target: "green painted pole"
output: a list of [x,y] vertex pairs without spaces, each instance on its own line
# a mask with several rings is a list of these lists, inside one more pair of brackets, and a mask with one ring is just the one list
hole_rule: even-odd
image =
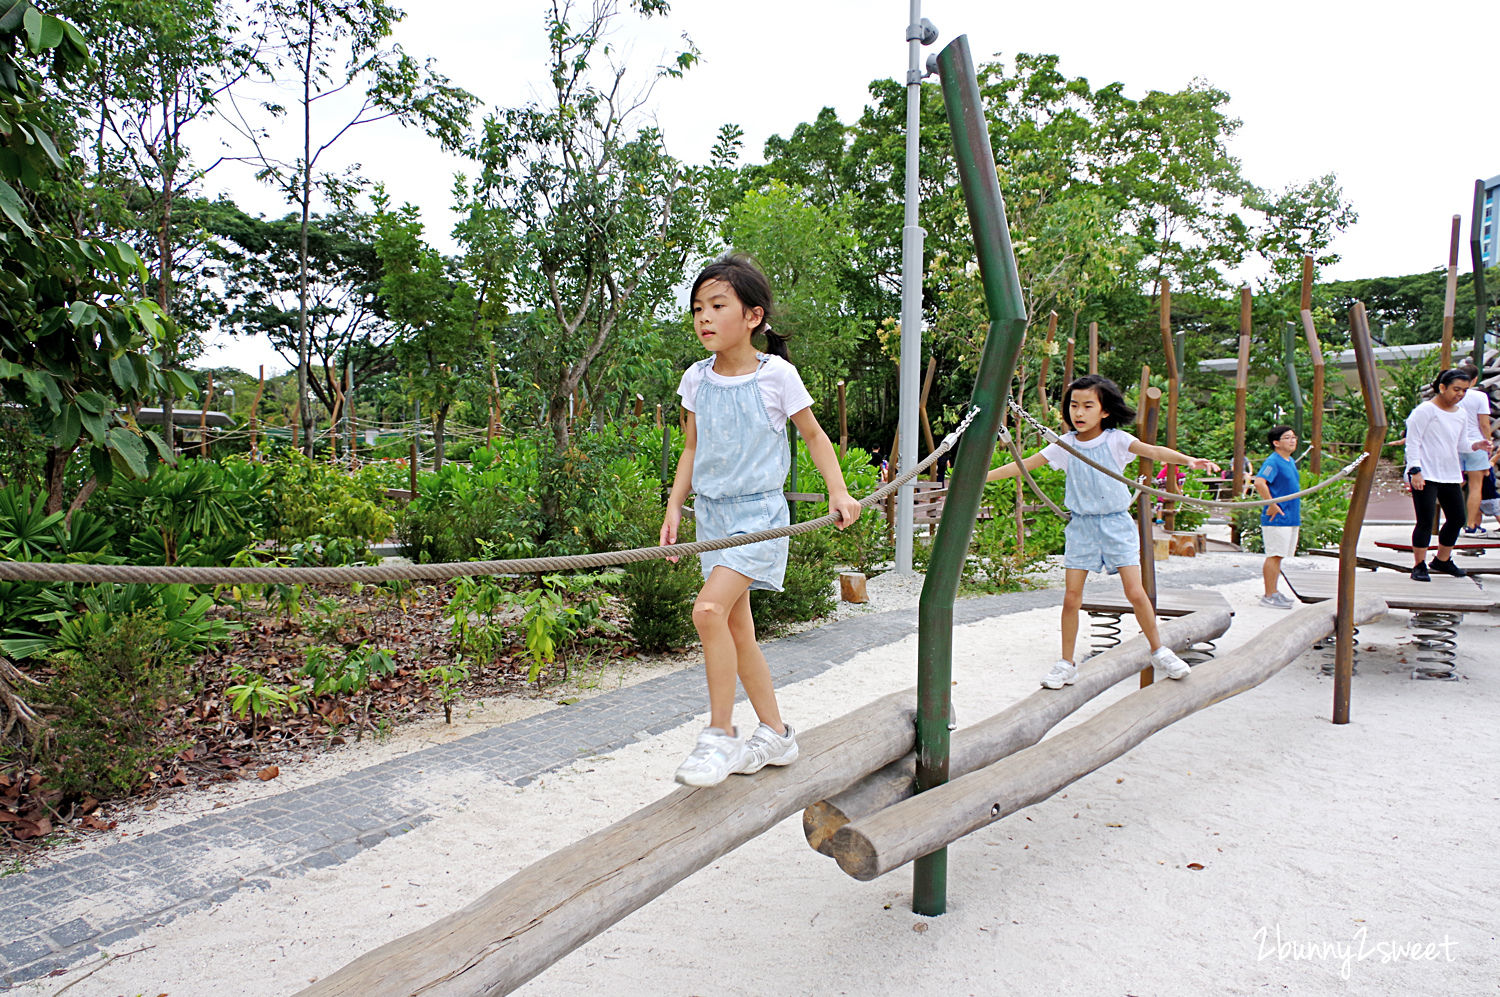
[[1476,178],[1470,230],[1470,243],[1475,299],[1474,338],[1473,363],[1484,374],[1484,350],[1487,319],[1487,298],[1484,279],[1485,275],[1481,235],[1483,219],[1484,181]]
[[[1004,409],[1006,392],[1014,374],[1027,320],[975,70],[966,36],[959,36],[935,57],[961,181],[973,232],[990,324],[971,398],[979,413],[958,444],[941,524],[937,532],[919,604],[917,758],[915,788],[918,793],[948,782],[950,734],[953,606]],[[944,848],[914,862],[913,911],[934,917],[946,912],[946,852]]]

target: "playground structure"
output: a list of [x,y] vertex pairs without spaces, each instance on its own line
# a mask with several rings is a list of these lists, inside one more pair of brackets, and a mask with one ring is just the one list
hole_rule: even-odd
[[[1095,657],[1073,688],[1036,693],[996,716],[956,733],[951,702],[953,602],[1026,323],[967,40],[960,36],[936,58],[976,243],[991,323],[973,394],[973,433],[962,434],[919,609],[918,690],[889,696],[803,735],[803,756],[795,767],[707,789],[681,789],[604,830],[538,861],[466,908],[366,954],[302,992],[306,995],[385,993],[462,994],[508,992],[695,871],[801,809],[807,841],[857,879],[869,879],[914,862],[913,910],[940,915],[946,902],[946,846],[962,836],[1052,795],[1177,720],[1260,684],[1333,632],[1337,640],[1334,723],[1348,723],[1353,627],[1387,611],[1381,598],[1355,596],[1353,544],[1342,554],[1335,599],[1299,610],[1236,654],[1199,664],[1190,682],[1150,685],[1146,642],[1132,640]],[[1347,526],[1357,536],[1386,428],[1362,313],[1350,318],[1369,425],[1363,458],[1345,469],[1357,473]],[[1211,607],[1162,622],[1162,640],[1178,650],[1225,633],[1230,614]],[[1141,674],[1143,688],[1051,739],[1043,736],[1090,699],[1134,674]],[[1143,429],[1154,438],[1160,392],[1142,391]],[[1163,342],[1173,356],[1167,310],[1163,309]]]

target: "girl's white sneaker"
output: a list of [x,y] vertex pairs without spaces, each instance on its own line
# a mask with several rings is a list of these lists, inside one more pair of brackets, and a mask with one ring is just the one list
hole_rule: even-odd
[[1177,655],[1171,648],[1164,646],[1154,651],[1151,656],[1154,666],[1165,673],[1171,679],[1182,679],[1190,675],[1190,666]]
[[741,763],[745,754],[745,747],[737,737],[718,728],[710,727],[702,731],[693,750],[676,771],[675,778],[678,783],[693,787],[707,787],[722,783]]
[[1059,689],[1066,685],[1071,685],[1076,681],[1078,670],[1075,664],[1065,659],[1059,659],[1041,680],[1042,686],[1049,689]]
[[761,722],[745,743],[743,759],[734,771],[739,774],[752,774],[767,766],[786,766],[796,761],[799,755],[799,749],[793,728],[785,724],[785,734],[778,734],[767,724]]

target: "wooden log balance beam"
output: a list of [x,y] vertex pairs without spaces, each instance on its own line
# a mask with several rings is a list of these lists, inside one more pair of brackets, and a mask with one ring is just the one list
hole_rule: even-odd
[[[1149,643],[1141,636],[1091,657],[1075,683],[1060,690],[1040,690],[987,720],[954,731],[950,752],[950,778],[978,770],[1041,740],[1046,733],[1088,701],[1123,680],[1151,667]],[[913,796],[915,753],[911,753],[864,778],[840,794],[813,804],[803,812],[803,828],[810,847],[832,856],[832,837],[841,827]],[[1204,610],[1160,622],[1160,638],[1176,651],[1221,636],[1230,627],[1231,614],[1226,610]]]
[[335,995],[422,995],[426,997],[508,993],[691,874],[818,800],[837,793],[863,776],[914,750],[916,691],[908,690],[885,697],[800,735],[802,754],[794,767],[764,770],[752,777],[733,776],[718,787],[696,789],[683,788],[600,831],[535,862],[462,909],[360,957],[301,992],[304,997]]
[[[1206,707],[1259,685],[1335,629],[1335,609],[1326,603],[1299,609],[1236,653],[1196,666],[1186,681],[1156,683],[1139,690],[1074,727],[994,763],[843,826],[833,836],[830,849],[841,869],[858,880],[872,880],[1019,810],[1043,800],[1141,743],[1150,735]],[[1386,613],[1385,601],[1363,595],[1354,605],[1354,623],[1365,623]]]

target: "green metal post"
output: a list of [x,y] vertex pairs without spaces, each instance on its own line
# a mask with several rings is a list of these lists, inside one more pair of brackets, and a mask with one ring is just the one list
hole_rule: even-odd
[[1487,319],[1487,299],[1484,280],[1485,274],[1482,249],[1481,230],[1483,219],[1484,181],[1476,178],[1470,232],[1470,244],[1475,298],[1474,341],[1473,363],[1484,374],[1484,350]]
[[[963,191],[973,231],[990,324],[970,402],[981,410],[958,444],[941,523],[935,539],[919,605],[917,757],[915,788],[919,793],[948,781],[950,736],[953,605],[1003,413],[1006,392],[1013,377],[1026,323],[1026,315],[974,67],[966,36],[959,36],[936,59]],[[946,912],[946,852],[944,848],[914,862],[913,911],[931,917]]]

